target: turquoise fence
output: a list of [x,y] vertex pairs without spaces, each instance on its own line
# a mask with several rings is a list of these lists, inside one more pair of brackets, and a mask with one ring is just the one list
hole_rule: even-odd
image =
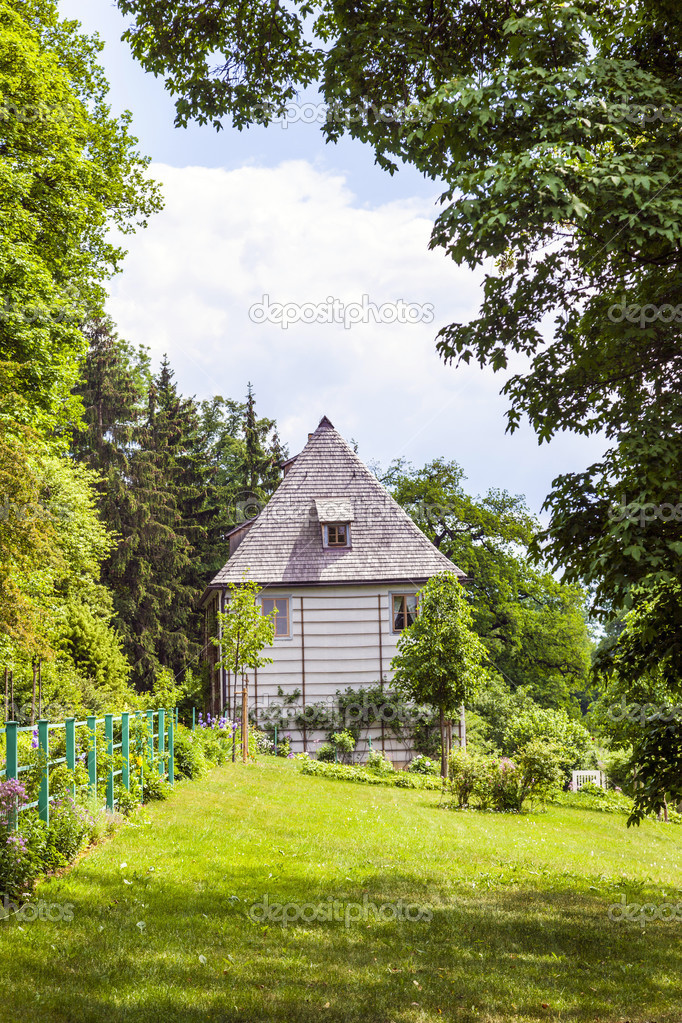
[[[6,747],[5,768],[0,770],[0,778],[20,780],[23,773],[32,770],[34,765],[19,764],[19,734],[24,733],[37,734],[37,747],[44,756],[38,798],[21,809],[37,808],[41,819],[49,824],[50,804],[54,797],[50,793],[50,774],[52,769],[62,764],[72,771],[76,770],[77,758],[76,730],[86,728],[87,750],[80,758],[86,757],[88,780],[83,787],[96,795],[103,757],[98,734],[98,726],[104,725],[104,747],[107,755],[104,771],[106,783],[106,805],[108,810],[114,811],[116,778],[120,777],[124,788],[130,791],[132,777],[138,768],[142,793],[144,786],[144,765],[131,764],[131,726],[146,725],[145,743],[149,763],[158,765],[158,774],[174,786],[174,735],[178,722],[178,713],[176,708],[168,714],[163,710],[103,715],[100,719],[93,715],[82,721],[70,718],[56,724],[42,718],[36,725],[20,726],[16,721],[7,721],[0,731],[0,736],[4,735]],[[61,730],[65,731],[65,755],[54,759],[50,757],[50,734]],[[114,770],[115,758],[120,751],[122,767]],[[75,782],[72,786],[72,796],[77,795]]]

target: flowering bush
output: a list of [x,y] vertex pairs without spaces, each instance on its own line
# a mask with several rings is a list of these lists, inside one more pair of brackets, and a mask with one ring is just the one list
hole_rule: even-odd
[[274,739],[266,733],[262,732],[256,732],[256,741],[257,753],[265,755],[274,755]]
[[440,767],[438,763],[423,754],[418,754],[410,763],[407,770],[412,773],[428,775],[438,775],[440,772]]
[[13,779],[0,783],[0,894],[6,895],[11,899],[15,899],[23,895],[36,875],[25,837],[12,829],[18,814],[28,801],[24,785]]
[[468,806],[472,799],[481,810],[491,808],[498,811],[520,811],[528,798],[537,798],[544,801],[552,790],[560,785],[562,778],[561,763],[562,751],[556,744],[540,739],[534,739],[527,743],[513,759],[506,757],[478,756],[459,749],[450,755],[449,772],[450,789],[458,806]]

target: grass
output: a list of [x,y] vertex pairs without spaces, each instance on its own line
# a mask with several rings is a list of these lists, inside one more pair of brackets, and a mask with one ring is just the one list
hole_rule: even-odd
[[[640,924],[609,921],[608,908],[622,896],[639,903],[682,902],[680,859],[682,828],[649,822],[627,831],[622,816],[551,806],[547,812],[517,816],[442,810],[438,793],[363,786],[299,775],[295,764],[263,757],[258,764],[222,766],[200,782],[181,785],[167,803],[153,805],[61,877],[42,882],[34,900],[73,905],[73,921],[0,924],[1,1020],[36,1019],[43,1023],[114,1023],[226,1021],[282,1023],[367,1020],[398,1023],[444,1020],[483,1023],[598,1021],[602,1023],[680,1023],[681,921]],[[399,899],[431,910],[431,922],[364,920],[353,922],[253,923],[247,911],[267,894],[271,904],[326,904],[331,897],[344,903],[396,904]]]

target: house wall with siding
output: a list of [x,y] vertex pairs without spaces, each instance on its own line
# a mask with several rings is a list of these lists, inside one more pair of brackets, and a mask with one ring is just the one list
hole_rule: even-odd
[[[288,597],[290,610],[290,636],[279,638],[265,651],[274,661],[249,674],[249,706],[252,716],[261,721],[267,720],[267,706],[272,702],[281,706],[280,688],[285,696],[302,690],[295,709],[334,699],[337,690],[368,687],[381,681],[388,682],[392,679],[391,660],[396,653],[399,636],[392,628],[392,593],[417,593],[418,585],[384,584],[354,585],[343,586],[295,587],[268,587],[261,595],[269,597]],[[409,745],[396,739],[378,724],[369,729],[363,727],[363,741],[358,744],[356,759],[363,760],[369,749],[368,739],[371,735],[373,748],[384,750],[397,766],[404,764],[414,755]],[[285,732],[291,735],[293,752],[300,752],[305,746],[312,755],[325,733],[313,727],[303,736],[292,722]],[[223,681],[225,696],[234,705],[235,694],[232,675],[225,671]],[[241,680],[237,687],[237,703],[241,703]]]

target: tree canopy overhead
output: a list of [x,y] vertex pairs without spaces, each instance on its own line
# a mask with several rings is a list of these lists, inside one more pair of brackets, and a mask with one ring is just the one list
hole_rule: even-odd
[[[679,137],[682,115],[682,23],[675,0],[595,0],[571,4],[556,0],[407,0],[403,4],[300,1],[286,5],[259,3],[246,8],[235,0],[117,0],[121,10],[133,18],[126,35],[143,67],[163,76],[176,98],[177,124],[195,119],[219,125],[226,116],[238,127],[283,116],[299,90],[316,82],[329,109],[324,134],[334,140],[346,133],[371,145],[380,164],[392,172],[403,160],[444,185],[431,243],[460,263],[486,268],[480,313],[470,322],[443,325],[437,343],[444,359],[470,361],[504,372],[510,430],[528,417],[541,442],[566,429],[587,434],[600,431],[612,446],[603,462],[591,468],[592,484],[577,475],[563,475],[554,493],[547,551],[556,567],[572,563],[576,551],[587,551],[576,563],[583,578],[596,585],[608,560],[611,575],[596,593],[602,610],[631,600],[631,588],[652,573],[660,580],[660,554],[637,542],[621,555],[592,528],[602,500],[618,506],[610,465],[642,431],[665,433],[678,453],[681,445],[678,389],[682,375],[682,178],[679,173]],[[655,488],[659,454],[646,448],[637,453],[637,484],[645,496]],[[572,506],[570,523],[560,513],[566,502]],[[601,490],[596,510],[591,485]]]

